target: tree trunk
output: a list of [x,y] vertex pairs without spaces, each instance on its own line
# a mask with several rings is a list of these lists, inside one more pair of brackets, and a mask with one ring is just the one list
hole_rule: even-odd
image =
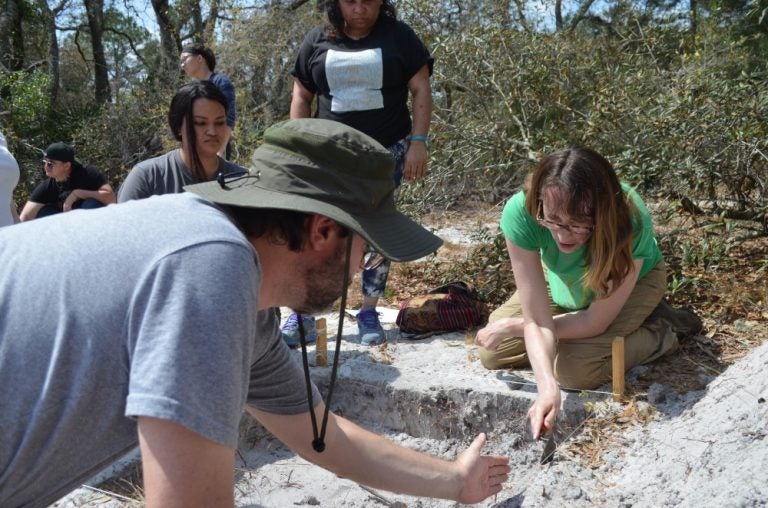
[[156,17],[160,33],[162,53],[162,64],[161,79],[168,85],[175,86],[178,82],[180,73],[178,60],[181,50],[181,41],[179,33],[179,28],[172,22],[170,14],[170,8],[168,0],[152,0],[152,4]]
[[[201,6],[199,1],[194,2],[190,2],[189,8],[192,27],[192,32],[189,34],[194,42],[206,44],[205,36],[204,34],[205,30]],[[209,40],[208,44],[210,44]]]
[[202,11],[202,7],[199,0],[191,3],[186,7],[190,10],[187,13],[191,26],[191,33],[185,34],[184,39],[190,38],[195,42],[201,43],[210,46],[214,39],[214,34],[216,22],[219,14],[219,0],[210,0],[208,3],[209,10],[207,18],[203,18]]
[[21,70],[24,65],[24,52],[22,22],[22,13],[20,0],[2,0],[3,7],[0,11],[0,61],[8,70],[13,71]]
[[204,25],[203,30],[204,43],[210,45],[214,38],[214,34],[216,23],[219,13],[219,0],[209,0],[209,13],[208,17],[205,21]]
[[39,0],[38,4],[46,16],[46,26],[48,54],[48,71],[51,76],[50,93],[52,104],[56,102],[60,85],[60,55],[57,36],[56,19],[66,6],[68,0],[61,0],[58,5],[51,9],[46,0]]
[[692,35],[696,35],[698,22],[697,17],[697,0],[690,0],[689,6],[690,18],[690,32]]
[[563,27],[562,6],[562,0],[555,0],[555,23],[556,31],[558,32],[562,31]]
[[111,95],[109,80],[108,67],[104,51],[103,42],[103,0],[84,0],[89,25],[93,59],[94,59],[94,67],[95,97],[97,104],[103,104],[110,101]]

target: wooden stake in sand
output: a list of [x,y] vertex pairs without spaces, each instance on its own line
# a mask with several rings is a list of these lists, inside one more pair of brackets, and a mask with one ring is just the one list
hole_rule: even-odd
[[612,388],[614,401],[620,401],[623,399],[625,388],[625,373],[624,350],[624,337],[615,337],[612,343]]
[[315,362],[316,366],[327,366],[327,337],[326,318],[320,318],[316,320],[316,325],[317,335],[315,351]]

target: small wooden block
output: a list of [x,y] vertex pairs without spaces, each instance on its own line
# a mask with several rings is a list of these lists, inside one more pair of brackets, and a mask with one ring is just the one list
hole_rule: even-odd
[[326,318],[320,318],[316,320],[316,326],[317,334],[315,350],[315,362],[316,366],[327,366],[327,339]]
[[615,337],[612,343],[612,385],[613,397],[615,401],[620,401],[623,399],[625,388],[625,373],[624,350],[624,337]]

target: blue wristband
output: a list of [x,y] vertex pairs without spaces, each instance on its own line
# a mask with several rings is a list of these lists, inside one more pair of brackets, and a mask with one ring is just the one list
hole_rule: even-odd
[[410,137],[410,141],[421,141],[425,143],[426,144],[427,143],[429,139],[428,135],[411,135]]

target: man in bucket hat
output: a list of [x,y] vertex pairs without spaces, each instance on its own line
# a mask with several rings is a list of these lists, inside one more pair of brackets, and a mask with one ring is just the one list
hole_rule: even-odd
[[[482,434],[454,461],[440,460],[399,446],[325,410],[318,391],[304,376],[280,337],[275,307],[288,306],[302,313],[320,311],[344,293],[350,277],[377,253],[396,261],[414,260],[437,249],[441,241],[393,208],[390,155],[371,138],[336,122],[306,119],[284,122],[267,130],[263,145],[255,151],[250,172],[188,187],[186,193],[153,197],[96,210],[89,216],[71,213],[0,230],[0,386],[15,387],[0,399],[0,506],[47,506],[136,445],[141,448],[146,506],[232,506],[237,427],[244,406],[280,439],[304,457],[340,475],[376,487],[415,495],[447,498],[466,503],[477,502],[499,491],[510,470],[505,457],[481,455]],[[77,261],[89,257],[87,268]]]

